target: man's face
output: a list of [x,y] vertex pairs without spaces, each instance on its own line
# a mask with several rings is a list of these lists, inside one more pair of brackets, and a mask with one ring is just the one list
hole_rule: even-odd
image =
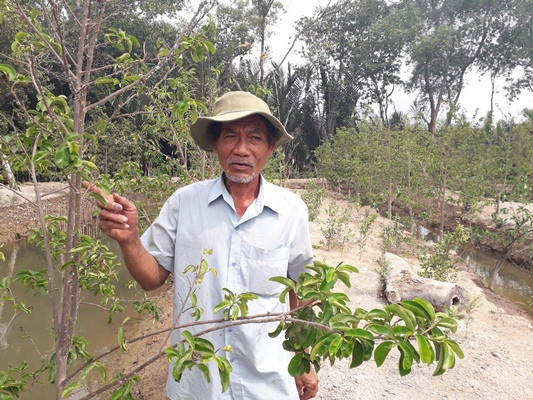
[[268,158],[273,153],[274,145],[269,145],[267,133],[267,123],[264,118],[258,115],[253,115],[231,122],[225,122],[221,124],[221,130],[219,138],[213,145],[213,151],[217,154],[219,162],[227,177],[231,182],[245,184],[256,181]]

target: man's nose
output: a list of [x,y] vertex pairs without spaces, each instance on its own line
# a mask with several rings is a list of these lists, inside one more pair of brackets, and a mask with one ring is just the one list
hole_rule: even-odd
[[235,145],[234,152],[237,154],[241,155],[248,154],[249,152],[249,148],[248,143],[246,139],[246,137],[242,136],[240,137],[239,137]]

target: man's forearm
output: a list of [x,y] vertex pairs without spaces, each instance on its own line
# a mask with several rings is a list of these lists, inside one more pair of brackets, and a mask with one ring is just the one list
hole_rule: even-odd
[[132,276],[140,285],[145,290],[153,290],[159,288],[165,281],[169,274],[169,272],[159,265],[156,260],[144,247],[141,242],[139,236],[133,240],[123,243],[119,243],[121,248],[126,266]]

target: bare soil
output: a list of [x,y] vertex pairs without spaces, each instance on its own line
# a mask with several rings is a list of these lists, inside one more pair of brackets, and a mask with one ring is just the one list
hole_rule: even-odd
[[[465,358],[457,361],[455,367],[439,377],[432,377],[434,367],[416,364],[408,376],[400,377],[397,365],[399,356],[392,353],[384,364],[378,369],[372,359],[356,369],[349,369],[349,362],[338,362],[332,366],[324,364],[319,372],[320,390],[317,399],[329,400],[340,399],[533,399],[533,348],[530,344],[533,338],[532,320],[520,305],[514,304],[486,288],[478,277],[462,266],[456,282],[466,290],[470,301],[477,301],[477,306],[470,312],[459,309],[459,327],[455,337],[465,354]],[[348,289],[340,286],[336,289],[346,291],[352,301],[352,306],[370,309],[388,304],[382,294],[382,281],[375,261],[380,255],[381,240],[379,235],[384,225],[390,222],[379,216],[362,251],[358,247],[357,238],[352,238],[342,247],[328,249],[320,243],[324,240],[321,229],[326,218],[323,212],[319,221],[311,224],[312,242],[320,247],[315,250],[315,257],[332,265],[342,262],[357,266],[361,272],[352,277],[352,288]],[[36,216],[29,202],[14,200],[4,188],[0,188],[0,243],[26,236],[27,229],[37,226]],[[150,400],[165,399],[164,388],[166,377],[167,363],[164,358],[144,369],[141,375],[143,381],[134,388],[134,398]],[[118,360],[119,369],[138,365],[163,347],[162,339],[154,337],[140,345],[131,345],[127,354]],[[161,320],[155,324],[152,320],[141,321],[135,329],[137,334],[147,334],[168,325],[171,317],[171,292],[163,291],[161,297],[163,312]],[[418,264],[412,244],[396,249],[396,253],[407,260],[416,268]],[[51,213],[66,210],[65,199],[56,194],[46,204]],[[351,230],[356,232],[364,217],[364,208],[352,212]],[[490,214],[488,209],[477,217],[486,221]],[[50,193],[59,188],[52,185],[45,184]],[[338,197],[336,201],[341,207],[348,204]],[[31,197],[32,189],[25,188]]]

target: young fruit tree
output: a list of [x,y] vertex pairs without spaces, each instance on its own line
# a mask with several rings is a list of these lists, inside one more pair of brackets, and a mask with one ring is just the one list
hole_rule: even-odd
[[[54,386],[57,400],[63,398],[84,387],[87,399],[106,394],[114,398],[132,398],[131,388],[141,370],[160,357],[168,356],[176,381],[187,368],[199,368],[209,380],[205,363],[216,362],[225,390],[231,377],[231,365],[224,355],[231,348],[217,349],[200,336],[207,331],[248,323],[279,322],[272,336],[285,332],[285,349],[295,353],[288,367],[291,375],[301,375],[313,367],[318,370],[322,361],[351,358],[353,368],[373,357],[379,366],[393,348],[400,352],[399,372],[403,375],[409,373],[414,362],[436,363],[435,375],[439,375],[454,365],[456,356],[463,358],[462,351],[449,334],[455,332],[457,322],[445,314],[437,313],[427,301],[419,299],[389,305],[379,310],[350,309],[345,293],[332,291],[338,281],[350,286],[349,274],[357,269],[346,265],[330,266],[316,261],[296,282],[283,277],[271,278],[285,287],[280,296],[282,303],[291,289],[304,305],[293,311],[274,315],[247,315],[247,303],[255,298],[254,293],[233,293],[226,289],[224,299],[215,309],[222,314],[219,321],[201,321],[202,310],[194,294],[206,273],[214,273],[205,260],[183,272],[190,275],[191,289],[183,298],[182,313],[195,313],[197,324],[206,325],[205,331],[193,335],[184,330],[183,341],[150,357],[143,363],[116,377],[108,377],[102,355],[94,356],[88,352],[86,340],[76,333],[83,291],[97,296],[111,314],[123,308],[114,286],[117,268],[115,257],[100,240],[84,233],[84,224],[90,217],[85,213],[84,198],[91,195],[103,203],[105,198],[82,189],[82,179],[94,182],[107,193],[115,182],[98,174],[95,154],[111,124],[122,116],[149,114],[142,102],[143,94],[158,95],[161,101],[171,98],[175,104],[172,112],[162,113],[167,118],[179,118],[181,126],[187,126],[208,108],[191,94],[195,74],[189,73],[194,63],[199,63],[215,51],[211,40],[216,28],[208,21],[203,27],[199,25],[216,1],[202,1],[172,41],[142,42],[123,28],[129,18],[155,23],[155,17],[169,4],[153,1],[133,4],[110,0],[24,2],[17,0],[0,0],[0,23],[11,36],[9,48],[0,48],[0,89],[9,102],[1,111],[0,152],[15,172],[25,172],[35,187],[35,199],[28,199],[37,211],[40,228],[32,231],[29,240],[42,248],[45,265],[18,273],[15,280],[48,299],[51,307],[53,346],[36,371],[28,371],[25,362],[0,373],[0,398],[20,397],[30,380],[39,380],[42,374]],[[43,177],[61,179],[69,184],[68,205],[64,215],[46,215],[38,182]],[[5,276],[0,282],[3,299],[13,304],[15,312],[24,314],[32,312],[15,297]],[[147,339],[143,337],[127,339],[120,327],[116,350],[125,350],[127,343]],[[101,374],[101,384],[95,389],[86,379],[93,370]],[[177,319],[168,330],[184,328]],[[181,2],[172,4],[178,10]]]

